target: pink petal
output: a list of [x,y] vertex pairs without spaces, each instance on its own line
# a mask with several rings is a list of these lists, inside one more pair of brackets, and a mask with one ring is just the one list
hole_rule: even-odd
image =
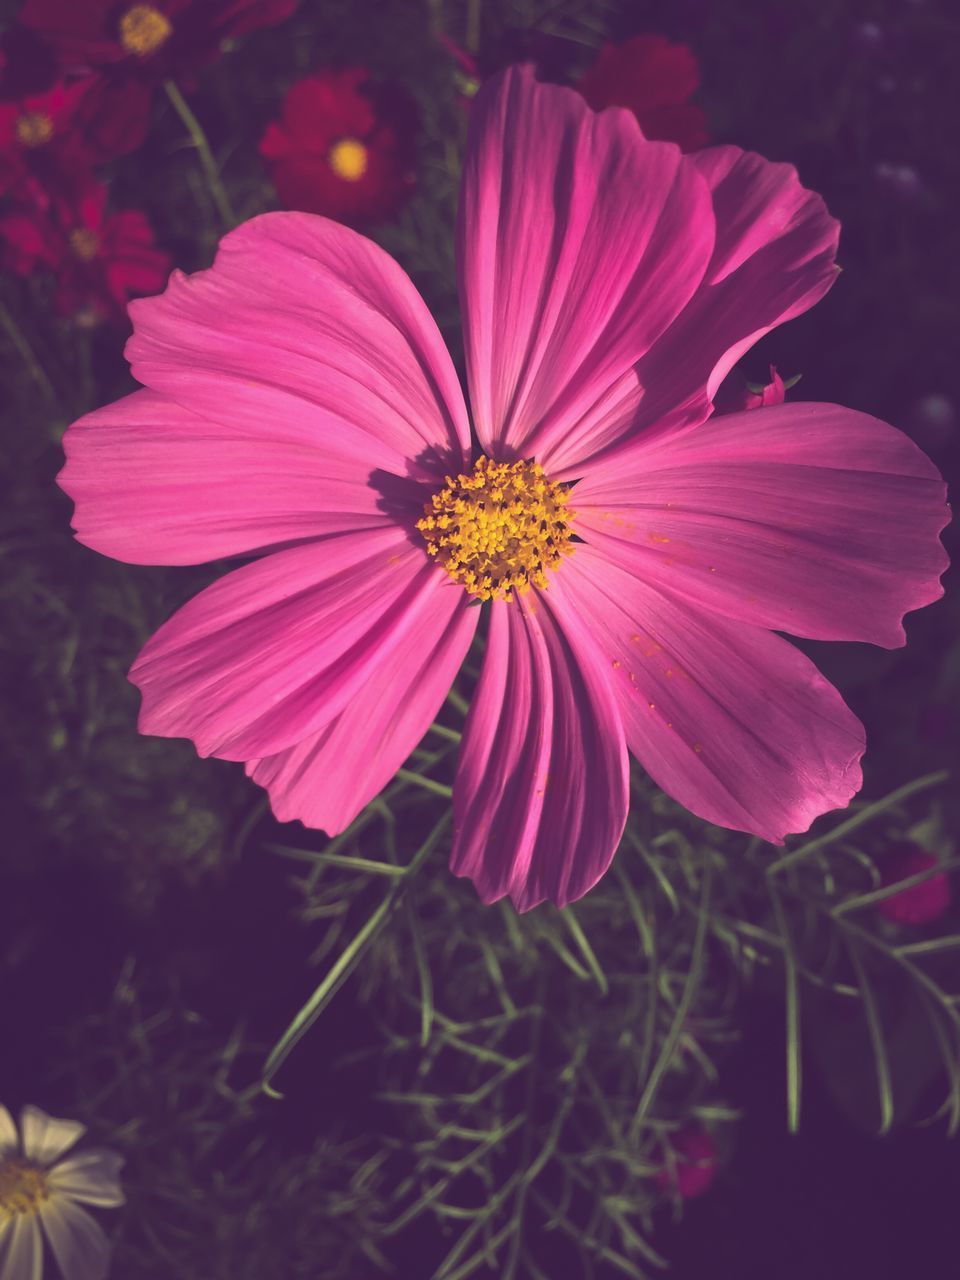
[[429,635],[413,629],[374,666],[345,709],[320,732],[276,755],[248,762],[247,773],[269,792],[272,810],[279,821],[297,820],[333,835],[343,830],[389,781],[427,732],[446,696],[468,650],[479,618],[479,609],[469,608],[466,593],[455,590],[441,592],[435,603]]
[[584,544],[565,562],[550,591],[561,590],[588,624],[613,675],[629,748],[658,785],[691,812],[721,826],[750,832],[779,844],[787,833],[804,831],[822,813],[847,805],[862,783],[859,761],[865,747],[863,728],[836,691],[797,648],[770,632],[694,611],[682,600],[643,582],[611,562],[598,550]]
[[[672,144],[646,142],[632,114],[617,108],[594,114],[576,91],[536,82],[529,66],[512,68],[488,81],[472,104],[458,225],[460,287],[471,401],[482,446],[495,457],[536,455],[550,470],[584,458],[592,451],[594,419],[605,396],[662,335],[696,290],[713,250],[714,226],[707,185]],[[576,424],[578,441],[575,449],[565,438]]]
[[606,674],[600,669],[595,647],[576,616],[555,616],[552,599],[534,596],[510,603],[494,602],[482,671],[466,725],[454,793],[454,843],[450,869],[456,874],[472,878],[484,903],[510,895],[518,911],[526,911],[546,899],[561,906],[580,898],[599,880],[611,862],[625,824],[628,800],[628,767],[622,727]]
[[100,552],[136,564],[192,564],[351,528],[376,526],[390,520],[371,472],[376,468],[402,469],[403,457],[359,432],[342,431],[321,446],[286,420],[252,426],[211,420],[160,394],[144,389],[83,417],[69,428],[63,440],[67,462],[57,481],[76,503],[74,526],[78,540]]
[[396,645],[413,629],[425,642],[445,626],[448,613],[441,597],[464,594],[399,528],[346,533],[277,552],[226,575],[188,602],[147,642],[129,675],[144,695],[139,727],[144,734],[193,739],[199,754],[246,761],[276,753],[319,731],[341,712]]
[[574,488],[578,532],[608,555],[646,580],[705,608],[748,623],[820,639],[862,640],[893,648],[906,642],[901,617],[941,596],[939,578],[949,562],[937,535],[950,518],[945,487],[934,465],[903,433],[867,415],[833,405],[798,403],[714,417],[697,430],[633,450],[627,471],[604,464]]
[[660,1190],[668,1194],[675,1193],[684,1199],[694,1198],[706,1192],[712,1184],[718,1171],[718,1155],[716,1146],[710,1134],[698,1128],[688,1127],[669,1137],[669,1144],[673,1151],[673,1156],[657,1174],[655,1180]]
[[[668,331],[637,364],[633,379],[625,378],[606,406],[606,421],[597,437],[613,447],[609,466],[620,466],[618,452],[649,441],[651,436],[686,430],[707,420],[717,388],[738,359],[768,331],[808,310],[826,293],[838,275],[834,261],[840,228],[819,196],[801,186],[795,169],[732,146],[709,148],[686,157],[684,161],[707,181],[712,195],[716,224],[716,243],[708,269],[696,293]],[[561,478],[575,478],[570,468]]]
[[469,430],[462,394],[448,352],[423,301],[402,269],[377,245],[345,227],[309,213],[272,213],[250,220],[224,238],[213,267],[190,277],[175,273],[163,295],[131,304],[134,333],[126,347],[135,378],[200,414],[252,431],[283,427],[315,441],[320,450],[344,431],[365,434],[375,455],[381,445],[411,460],[429,458],[442,468],[460,467],[469,449]]

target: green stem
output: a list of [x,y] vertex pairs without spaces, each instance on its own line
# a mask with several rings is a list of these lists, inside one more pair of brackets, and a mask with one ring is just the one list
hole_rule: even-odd
[[396,771],[396,778],[448,799],[452,798],[453,792],[452,787],[446,785],[408,769],[401,768]]
[[772,877],[823,847],[837,842],[881,813],[893,808],[917,792],[940,784],[949,778],[949,771],[942,770],[911,781],[879,800],[866,806],[838,825],[822,835],[809,841],[796,850],[786,854],[767,866],[766,875]]
[[671,1063],[685,1026],[688,1013],[700,980],[704,957],[709,914],[712,868],[708,861],[703,867],[698,908],[698,918],[689,967],[680,998],[659,1055],[649,1075],[630,1125],[630,1138],[634,1142],[638,1139],[645,1119],[659,1087],[661,1080]]
[[476,54],[479,48],[480,40],[481,12],[481,0],[468,0],[467,19],[466,25],[465,44],[469,53]]
[[300,1009],[270,1053],[264,1066],[260,1087],[268,1096],[279,1099],[283,1096],[272,1086],[272,1080],[297,1044],[315,1023],[323,1011],[355,969],[397,906],[406,882],[411,881],[444,834],[451,815],[448,808],[399,877],[394,880],[379,905],[340,955],[312,995]]
[[59,404],[56,391],[48,376],[37,359],[30,345],[11,314],[0,301],[0,323],[36,384],[53,405]]
[[167,96],[184,125],[197,152],[206,177],[211,195],[221,220],[228,230],[236,225],[237,219],[220,176],[219,168],[214,158],[202,127],[176,84],[171,80],[166,80],[164,86]]

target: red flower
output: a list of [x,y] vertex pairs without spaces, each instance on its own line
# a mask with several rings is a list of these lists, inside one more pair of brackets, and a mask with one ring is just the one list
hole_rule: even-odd
[[[951,901],[951,889],[948,876],[940,870],[920,882],[877,902],[877,912],[886,919],[897,924],[919,925],[935,921],[945,912]],[[919,847],[907,844],[899,847],[889,856],[883,868],[882,886],[891,886],[905,879],[935,869],[939,864],[939,859]]]
[[408,193],[411,185],[405,151],[393,126],[380,120],[373,99],[361,91],[369,85],[368,72],[360,68],[324,72],[294,84],[283,101],[281,121],[269,125],[258,148],[267,162],[280,199],[285,207],[323,214],[345,222],[360,223],[381,220],[393,213]]
[[593,109],[598,110],[611,106],[625,107],[634,112],[647,138],[677,142],[685,152],[696,149],[708,141],[705,115],[701,108],[687,101],[699,86],[699,70],[695,56],[687,46],[672,44],[661,35],[639,35],[618,46],[604,45],[595,61],[575,85]]
[[63,82],[58,83],[45,93],[29,96],[16,101],[0,101],[0,152],[14,151],[25,153],[40,149],[69,134],[71,122],[89,87],[89,81],[82,80],[69,85]]
[[61,161],[71,169],[88,167],[90,159],[83,150],[81,141],[72,123],[87,92],[87,86],[83,81],[69,86],[61,81],[48,91],[13,101],[0,101],[0,193],[25,179],[29,174],[48,167],[56,168]]
[[0,97],[0,192],[29,176],[36,177],[53,191],[62,193],[67,183],[87,185],[90,167],[132,150],[142,142],[148,127],[150,92],[145,86],[126,77],[107,80],[98,75],[88,75],[68,81],[62,79],[46,92],[5,100]]
[[716,1147],[709,1134],[700,1128],[687,1128],[673,1135],[670,1140],[670,1150],[664,1166],[657,1174],[655,1179],[660,1190],[666,1193],[675,1193],[684,1199],[691,1199],[705,1193],[713,1183],[718,1168]]
[[46,38],[56,50],[64,67],[77,68],[120,65],[155,78],[177,75],[183,68],[216,60],[224,40],[282,21],[293,13],[300,0],[155,0],[151,3],[132,3],[119,0],[27,0],[19,17],[22,24]]
[[106,187],[91,180],[75,204],[51,198],[32,180],[24,188],[29,201],[0,220],[0,236],[7,265],[18,274],[29,275],[44,267],[52,269],[57,276],[56,307],[63,314],[80,318],[118,319],[125,314],[127,300],[134,295],[158,292],[165,284],[170,268],[170,258],[155,246],[153,233],[144,213],[134,210],[106,213]]

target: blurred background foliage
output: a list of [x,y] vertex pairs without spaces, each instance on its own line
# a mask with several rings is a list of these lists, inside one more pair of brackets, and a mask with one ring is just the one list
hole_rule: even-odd
[[[960,666],[956,593],[909,620],[906,650],[802,643],[868,726],[863,797],[783,850],[699,823],[637,775],[630,826],[612,872],[585,900],[563,911],[479,907],[469,885],[446,872],[448,796],[470,669],[406,771],[336,840],[272,821],[263,797],[234,766],[196,758],[188,744],[138,737],[135,695],[124,674],[148,634],[217,570],[127,568],[71,542],[68,503],[54,486],[61,432],[74,417],[131,389],[117,326],[87,326],[53,315],[49,280],[2,274],[2,595],[4,838],[0,844],[0,1098],[79,1116],[128,1158],[129,1209],[116,1218],[117,1276],[423,1278],[648,1276],[673,1259],[676,1274],[798,1275],[902,1274],[882,1227],[852,1249],[861,1206],[899,1208],[914,1259],[937,1248],[935,1192],[960,1115],[960,1054],[955,907],[927,926],[889,919],[886,865],[903,846],[927,850],[948,874],[956,858],[956,716]],[[575,79],[605,42],[652,30],[689,44],[699,59],[710,135],[795,164],[844,225],[841,280],[815,312],[766,337],[737,376],[763,382],[768,364],[803,376],[793,398],[835,401],[874,413],[911,433],[951,478],[957,469],[956,345],[960,314],[955,196],[960,162],[948,128],[958,117],[958,20],[947,0],[798,0],[793,4],[567,0],[303,0],[290,20],[241,41],[187,93],[238,221],[276,203],[255,145],[291,83],[323,66],[363,66],[413,104],[416,187],[397,217],[372,231],[422,289],[455,353],[459,342],[451,234],[466,116],[461,68],[436,38],[444,33],[491,67],[532,55],[553,78]],[[114,206],[146,209],[162,247],[186,271],[207,265],[224,229],[221,204],[171,98],[157,93],[147,144],[105,169]],[[822,1211],[835,1238],[828,1257],[808,1253],[798,1221]],[[683,1171],[691,1134],[699,1136],[710,1193],[699,1197]],[[810,1185],[819,1179],[845,1207],[835,1221]],[[883,1146],[851,1135],[891,1133]]]

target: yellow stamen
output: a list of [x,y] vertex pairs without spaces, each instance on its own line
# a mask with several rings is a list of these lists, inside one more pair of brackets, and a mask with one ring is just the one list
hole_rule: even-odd
[[569,524],[575,513],[567,508],[569,490],[545,477],[541,465],[526,460],[502,464],[480,456],[471,474],[451,477],[424,507],[424,517],[416,523],[431,556],[435,557],[453,579],[479,600],[512,599],[514,592],[525,594],[532,586],[548,587],[547,574],[575,549]]
[[0,1159],[0,1221],[20,1215],[37,1215],[50,1195],[47,1177],[44,1171],[28,1162],[17,1158]]
[[368,152],[364,144],[355,138],[345,138],[333,145],[328,156],[331,167],[337,175],[347,181],[356,181],[362,178],[368,167]]
[[153,53],[167,41],[172,33],[172,24],[166,16],[152,5],[146,4],[135,4],[122,15],[119,22],[119,33],[120,43],[127,52],[139,57],[146,57]]
[[53,121],[49,115],[39,112],[25,112],[18,117],[15,124],[15,133],[18,141],[25,147],[32,148],[40,146],[48,142],[52,138],[54,131]]
[[71,248],[76,257],[84,261],[91,261],[99,251],[100,243],[96,233],[89,229],[79,228],[70,232],[69,239]]

